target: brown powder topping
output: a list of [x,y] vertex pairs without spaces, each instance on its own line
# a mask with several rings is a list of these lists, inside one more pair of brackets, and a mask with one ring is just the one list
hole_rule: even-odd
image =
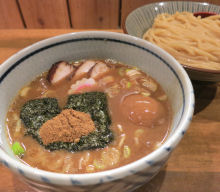
[[47,145],[54,142],[60,142],[58,141],[65,142],[77,142],[79,141],[81,136],[85,136],[89,134],[91,132],[95,130],[95,126],[89,114],[71,109],[65,109],[67,110],[63,110],[60,114],[53,118],[53,119],[49,120],[43,124],[39,131],[39,134],[41,138],[44,145]]

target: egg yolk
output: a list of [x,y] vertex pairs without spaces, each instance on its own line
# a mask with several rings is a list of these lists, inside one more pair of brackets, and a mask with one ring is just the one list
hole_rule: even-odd
[[146,126],[150,126],[160,119],[164,117],[165,113],[164,109],[161,103],[151,97],[147,97],[140,94],[131,94],[133,95],[126,96],[123,100],[121,105],[121,109],[124,116],[124,117],[128,119],[133,123],[137,125]]

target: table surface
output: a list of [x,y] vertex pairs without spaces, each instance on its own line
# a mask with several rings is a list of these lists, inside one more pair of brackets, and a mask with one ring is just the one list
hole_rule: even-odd
[[[193,82],[196,98],[195,112],[190,127],[182,140],[176,149],[172,154],[167,164],[155,178],[134,192],[220,192],[220,84],[200,82]],[[33,30],[26,30],[0,30],[0,63],[21,49],[33,43],[46,38],[65,33],[80,31],[78,30],[57,30],[53,29],[47,30],[43,29]],[[35,191],[25,184],[16,176],[11,173],[8,169],[1,165],[0,166],[0,192],[33,192]],[[112,30],[110,31],[123,32],[120,30]]]

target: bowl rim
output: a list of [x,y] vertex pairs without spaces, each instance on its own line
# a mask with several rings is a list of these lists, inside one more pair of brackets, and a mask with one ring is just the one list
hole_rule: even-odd
[[[128,35],[120,33],[113,32],[95,31],[86,31],[84,32],[77,32],[60,35],[43,40],[35,43],[21,50],[7,59],[0,67],[0,79],[3,73],[4,74],[6,70],[10,68],[12,64],[22,57],[35,50],[66,39],[74,38],[87,37],[100,37],[105,38],[110,37],[113,39],[121,40],[141,46],[146,47],[150,46],[154,50],[160,53],[165,58],[169,60],[169,63],[174,63],[175,67],[177,68],[175,72],[178,74],[178,77],[183,85],[183,89],[185,93],[185,109],[179,122],[172,136],[167,139],[161,146],[151,153],[134,162],[128,164],[121,167],[105,171],[93,173],[79,174],[70,174],[56,173],[42,170],[31,167],[25,164],[18,160],[16,160],[11,157],[0,147],[0,157],[1,161],[13,171],[21,174],[25,177],[29,179],[37,181],[42,182],[42,178],[50,178],[49,184],[69,186],[72,183],[66,182],[70,180],[74,182],[74,185],[84,186],[87,185],[99,184],[101,180],[102,184],[103,183],[120,179],[135,173],[127,171],[133,169],[131,170],[141,171],[143,166],[150,167],[150,159],[159,159],[165,156],[171,152],[174,147],[178,144],[188,127],[192,118],[194,110],[194,94],[192,85],[190,80],[187,74],[183,68],[173,57],[163,50],[157,46],[138,38]],[[103,180],[106,176],[110,176],[108,180]],[[5,130],[5,125],[1,127]],[[48,183],[47,179],[43,180]],[[149,161],[148,165],[145,163]],[[79,183],[74,181],[81,181]]]
[[[136,12],[137,10],[141,10],[144,7],[150,7],[154,5],[156,6],[157,5],[166,6],[170,4],[179,3],[185,3],[183,4],[189,3],[204,6],[215,6],[220,8],[220,6],[211,3],[203,2],[185,1],[160,1],[162,2],[158,2],[146,4],[139,7],[130,12],[123,20],[121,25],[122,29],[125,34],[130,34],[127,31],[126,26],[126,22],[129,16],[130,16]],[[181,64],[183,67],[189,70],[203,72],[208,73],[214,75],[220,75],[220,69],[218,70],[211,69],[207,69],[199,67],[195,67],[182,64]],[[218,13],[210,12],[206,12],[207,14],[210,13],[212,15]],[[199,12],[195,12],[193,13],[197,13]],[[201,11],[200,13],[202,13]]]

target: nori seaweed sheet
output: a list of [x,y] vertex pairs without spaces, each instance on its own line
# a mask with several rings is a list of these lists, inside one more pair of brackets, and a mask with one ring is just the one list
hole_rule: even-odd
[[43,99],[38,99],[30,100],[23,105],[20,113],[20,117],[26,127],[26,134],[31,136],[36,139],[42,144],[41,140],[38,134],[38,131],[41,126],[48,120],[51,119],[60,113],[61,111],[58,105],[57,99],[53,98],[41,98]]
[[[70,95],[68,99],[67,103],[64,109],[69,109],[71,108],[78,111],[89,113],[96,126],[96,130],[86,136],[82,136],[79,142],[75,143],[63,142],[56,142],[43,146],[47,149],[52,150],[50,151],[64,149],[72,152],[77,151],[88,150],[92,149],[103,148],[112,141],[114,137],[112,131],[108,128],[111,124],[111,119],[108,110],[108,104],[106,94],[102,92],[86,92],[86,93]],[[57,104],[54,103],[54,108],[49,104],[48,110],[52,110],[46,117],[42,115],[41,107],[37,107],[36,112],[39,108],[39,113],[30,112],[34,116],[30,115],[24,119],[24,111],[31,111],[29,108],[36,106],[32,104],[33,100],[26,103],[23,107],[21,111],[21,118],[27,128],[27,134],[32,135],[42,146],[43,144],[39,135],[38,136],[38,131],[42,124],[48,120],[52,118],[58,114],[54,115],[58,111]],[[38,116],[46,118],[38,123]],[[50,97],[46,99],[51,99]],[[28,105],[28,109],[26,109]]]

